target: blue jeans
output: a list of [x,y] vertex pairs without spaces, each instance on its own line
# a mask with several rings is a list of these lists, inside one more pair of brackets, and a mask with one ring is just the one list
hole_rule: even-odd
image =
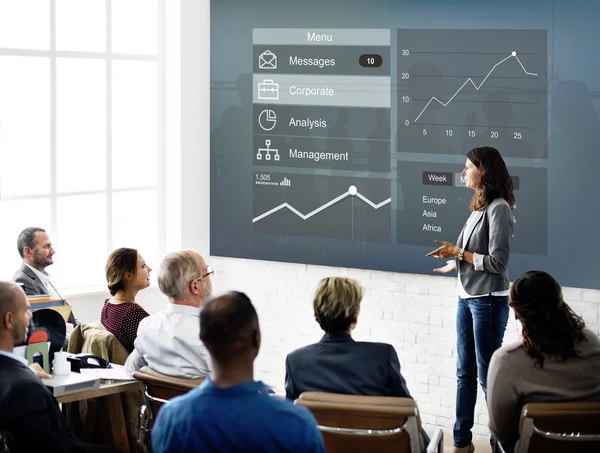
[[459,297],[456,322],[457,334],[457,378],[456,421],[454,427],[454,447],[466,447],[472,440],[472,431],[477,394],[477,377],[487,398],[487,376],[489,365],[493,352],[501,346],[508,319],[509,310],[507,296],[487,296],[465,299]]

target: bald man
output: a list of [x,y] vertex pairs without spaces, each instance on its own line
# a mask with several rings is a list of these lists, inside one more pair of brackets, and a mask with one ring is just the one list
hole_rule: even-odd
[[13,354],[14,345],[26,341],[31,313],[29,304],[22,289],[14,283],[0,281],[0,431],[5,431],[11,434],[14,443],[9,448],[19,451],[86,452],[114,452],[113,447],[108,447],[84,444],[75,437],[67,425],[56,400],[39,378],[27,365],[27,360]]
[[200,337],[210,354],[212,361],[211,374],[200,387],[172,400],[161,409],[152,430],[152,452],[157,453],[180,451],[190,452],[223,451],[231,453],[264,452],[325,453],[323,440],[312,414],[305,408],[295,405],[290,401],[272,397],[268,394],[264,383],[253,379],[253,365],[260,348],[261,338],[257,314],[249,298],[241,292],[231,292],[207,302],[200,313]]

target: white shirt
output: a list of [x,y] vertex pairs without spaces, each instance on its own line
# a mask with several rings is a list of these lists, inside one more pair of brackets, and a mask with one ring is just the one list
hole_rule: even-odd
[[10,353],[6,351],[0,350],[0,354],[18,361],[22,363],[26,366],[28,366],[28,364],[27,360],[13,353]]
[[[457,286],[458,294],[461,299],[476,298],[488,296],[490,294],[473,295],[468,294],[462,284],[460,276],[460,266],[458,266],[458,271]],[[476,271],[485,271],[484,264],[484,255],[473,253],[473,265]],[[468,231],[471,227],[471,223],[473,222],[475,211],[473,211],[468,219],[464,228],[464,231]],[[508,296],[510,291],[508,290],[495,291],[491,293],[492,296]]]
[[53,299],[63,299],[54,286],[50,280],[49,275],[41,272],[31,266],[27,265],[36,275],[47,290],[47,294]]
[[127,372],[131,374],[146,365],[158,372],[172,376],[190,378],[204,377],[210,373],[209,353],[199,337],[200,331],[199,320],[200,308],[169,303],[165,309],[142,320],[139,325],[133,351],[128,358],[125,365]]

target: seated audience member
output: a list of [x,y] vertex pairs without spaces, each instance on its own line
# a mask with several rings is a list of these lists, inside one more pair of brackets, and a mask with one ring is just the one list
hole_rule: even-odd
[[593,332],[586,328],[583,320],[564,302],[560,285],[553,277],[543,271],[530,271],[521,276],[511,287],[509,304],[514,311],[516,319],[522,324],[522,339],[513,344],[503,346],[494,353],[489,367],[487,401],[492,435],[508,453],[513,451],[518,440],[520,415],[523,405],[536,402],[571,402],[600,401],[600,340]]
[[101,322],[110,333],[114,334],[130,354],[133,350],[138,328],[140,321],[150,315],[134,301],[138,292],[150,285],[149,277],[151,270],[137,250],[129,248],[119,248],[111,253],[107,261],[105,269],[108,288],[112,297],[106,300],[101,312]]
[[[314,315],[321,328],[325,333],[319,342],[298,349],[287,355],[285,381],[286,397],[294,401],[304,391],[316,391],[351,395],[382,396],[412,398],[401,373],[399,359],[393,346],[385,343],[367,342],[357,342],[351,338],[351,332],[356,326],[364,291],[357,281],[342,277],[329,277],[321,280],[317,287],[313,302]],[[426,432],[422,430],[423,443],[426,447],[430,440]]]
[[[15,272],[12,280],[21,285],[26,295],[30,296],[47,295],[54,299],[64,299],[58,291],[52,282],[49,275],[46,271],[47,267],[53,264],[53,256],[55,253],[52,242],[48,234],[44,229],[35,227],[27,227],[19,235],[17,242],[18,251],[23,261],[20,269]],[[67,321],[75,327],[76,321],[72,311]]]
[[214,272],[199,254],[191,250],[168,254],[163,260],[158,271],[158,284],[160,289],[168,298],[168,303],[165,309],[142,320],[139,325],[134,350],[129,357],[125,365],[128,372],[138,371],[146,365],[158,372],[176,377],[193,378],[204,377],[210,372],[208,361],[208,353],[200,338],[199,314],[205,300],[211,293],[212,287],[210,277]]
[[113,447],[85,444],[77,439],[68,426],[56,400],[39,378],[27,366],[26,360],[13,354],[13,346],[20,343],[26,338],[31,314],[29,304],[22,289],[16,284],[9,282],[0,282],[0,431],[9,433],[12,443],[9,447],[13,453],[38,451],[51,452],[116,452]]
[[286,359],[286,374],[285,381],[286,397],[294,401],[304,391],[316,391],[355,395],[378,396],[411,397],[400,371],[400,363],[396,352],[392,345],[384,343],[366,342],[355,342],[350,335],[357,323],[363,291],[356,280],[340,277],[331,277],[320,280],[313,301],[315,319],[325,333],[319,342],[298,349],[289,354]]
[[243,293],[231,292],[207,302],[200,313],[200,336],[211,356],[212,368],[211,374],[200,387],[172,400],[161,408],[152,430],[152,453],[180,452],[226,452],[230,453],[267,452],[324,452],[323,440],[312,414],[307,410],[288,401],[269,396],[265,384],[253,378],[253,365],[261,344],[261,336],[257,314],[249,298]]

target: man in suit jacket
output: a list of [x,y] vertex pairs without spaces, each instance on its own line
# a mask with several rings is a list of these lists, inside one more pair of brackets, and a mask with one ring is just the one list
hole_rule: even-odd
[[56,400],[39,378],[27,367],[27,363],[24,359],[13,354],[13,346],[25,340],[31,315],[28,302],[22,289],[16,284],[9,282],[0,282],[0,431],[8,431],[12,440],[11,451],[85,452],[90,451],[115,452],[114,448],[102,446],[84,444],[75,437],[67,425]]
[[[35,227],[28,227],[22,231],[19,235],[17,243],[19,253],[23,261],[21,268],[15,272],[12,280],[21,285],[24,291],[27,296],[43,295],[46,294],[53,298],[59,299],[63,298],[51,281],[48,274],[44,269],[53,264],[53,256],[55,252],[52,246],[52,242],[48,234],[44,229]],[[67,322],[76,325],[76,321],[72,311]]]
[[285,385],[287,399],[296,400],[304,391],[317,391],[344,394],[374,396],[390,396],[412,398],[400,370],[400,364],[396,351],[391,344],[368,342],[356,342],[348,332],[341,335],[329,337],[326,333],[319,342],[297,349],[288,355],[286,361],[286,376]]
[[[286,397],[294,401],[304,391],[315,391],[354,395],[399,397],[412,398],[401,373],[399,359],[393,346],[385,343],[365,342],[355,342],[350,334],[356,325],[363,293],[362,287],[355,280],[339,277],[321,279],[318,285],[313,302],[315,318],[325,333],[319,342],[298,349],[289,354],[286,359],[286,374],[285,381]],[[425,447],[429,442],[426,432],[422,431]]]

